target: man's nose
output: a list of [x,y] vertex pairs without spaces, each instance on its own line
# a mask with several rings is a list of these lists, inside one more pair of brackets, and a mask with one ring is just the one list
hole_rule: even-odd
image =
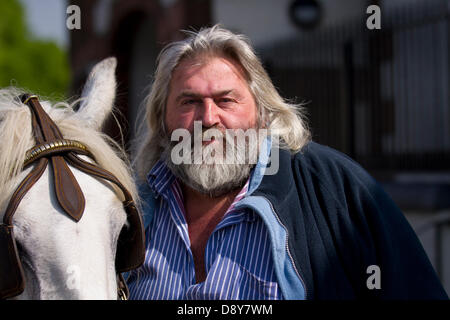
[[203,127],[211,127],[217,125],[219,122],[219,113],[218,115],[219,110],[218,106],[215,103],[213,99],[204,99],[202,106],[200,109],[200,113],[199,117],[202,122]]

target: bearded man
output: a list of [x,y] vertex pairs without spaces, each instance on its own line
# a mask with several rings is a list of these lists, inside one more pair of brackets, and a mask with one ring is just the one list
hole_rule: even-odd
[[[135,165],[141,186],[147,246],[145,264],[129,275],[130,297],[136,299],[344,299],[367,298],[400,299],[424,299],[446,298],[445,293],[418,239],[402,214],[373,178],[351,159],[332,149],[312,142],[299,105],[287,103],[278,93],[246,38],[217,26],[189,33],[187,39],[167,45],[160,54],[154,80],[146,105],[147,132],[140,140]],[[242,140],[231,133],[238,131],[264,133],[264,138],[255,143],[247,133]],[[192,139],[180,139],[187,131]],[[257,161],[251,161],[256,152]]]

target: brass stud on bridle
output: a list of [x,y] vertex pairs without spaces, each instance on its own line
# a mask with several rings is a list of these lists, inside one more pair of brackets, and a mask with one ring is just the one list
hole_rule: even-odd
[[53,153],[56,151],[63,151],[67,149],[73,150],[74,148],[84,152],[84,153],[89,152],[87,146],[78,141],[74,140],[64,139],[59,139],[49,143],[45,143],[34,147],[30,149],[26,152],[26,156],[24,162],[24,167],[33,161],[41,155],[45,153]]

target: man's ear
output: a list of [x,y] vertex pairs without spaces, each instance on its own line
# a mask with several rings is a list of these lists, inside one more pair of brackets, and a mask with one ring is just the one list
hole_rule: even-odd
[[96,64],[90,73],[82,92],[80,106],[76,114],[90,127],[99,131],[103,123],[112,110],[116,92],[116,83],[115,72],[117,63],[117,59],[114,57],[110,57]]

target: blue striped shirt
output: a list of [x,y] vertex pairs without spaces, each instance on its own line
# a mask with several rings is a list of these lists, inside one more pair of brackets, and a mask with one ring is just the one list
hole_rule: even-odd
[[183,197],[179,182],[163,162],[159,161],[152,169],[147,177],[149,185],[158,197],[162,197],[151,224],[146,229],[146,257],[143,266],[131,273],[129,279],[130,299],[178,299],[197,300],[220,299],[245,299],[249,300],[270,299],[283,299],[279,289],[274,272],[269,235],[261,218],[251,210],[235,210],[234,206],[247,193],[248,181],[218,224],[208,240],[205,251],[205,268],[207,275],[205,281],[196,284],[194,263],[183,205]]

